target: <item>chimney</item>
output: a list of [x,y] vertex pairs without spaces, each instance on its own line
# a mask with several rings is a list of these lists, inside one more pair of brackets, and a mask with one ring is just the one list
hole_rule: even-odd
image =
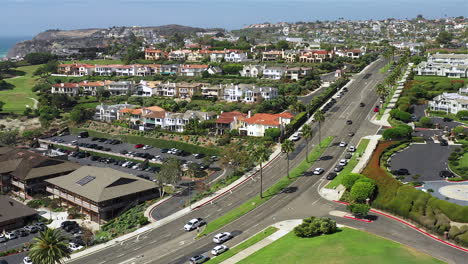
[[249,109],[247,117],[248,118],[252,117],[251,116],[251,111]]

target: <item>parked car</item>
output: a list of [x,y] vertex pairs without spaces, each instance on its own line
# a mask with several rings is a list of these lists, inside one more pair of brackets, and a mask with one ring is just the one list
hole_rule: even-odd
[[163,148],[162,150],[161,148],[161,153],[168,153],[169,149],[165,148]]
[[337,175],[337,173],[333,172],[331,172],[327,175],[326,179],[329,180],[333,180]]
[[373,112],[379,112],[380,110],[379,106],[375,106],[373,110]]
[[344,157],[345,159],[349,159],[348,160],[352,158],[352,154],[350,153],[346,153]]
[[78,138],[85,138],[89,137],[89,133],[87,131],[83,131],[79,133]]
[[206,256],[202,255],[197,255],[190,258],[190,263],[193,264],[198,264],[203,263],[209,260],[210,258]]
[[356,134],[354,132],[350,132],[349,131],[348,136],[352,137]]
[[0,242],[6,242],[7,240],[8,239],[4,236],[6,235],[0,234]]
[[443,178],[450,178],[454,177],[454,174],[452,172],[445,170],[439,172],[439,176]]
[[346,159],[342,159],[339,161],[339,165],[344,166],[347,164],[347,160]]
[[214,247],[211,252],[214,256],[217,256],[225,252],[229,249],[226,245],[219,245],[215,247]]
[[[18,229],[14,231],[16,235],[16,236],[21,237],[28,236],[29,234],[29,232],[22,228]],[[41,231],[43,231],[42,229]]]
[[98,156],[94,156],[94,155],[90,157],[90,160],[95,161],[99,160],[100,157]]
[[184,226],[184,230],[186,231],[190,231],[195,229],[206,224],[206,222],[201,218],[195,218],[191,220],[185,225]]
[[30,233],[34,233],[38,232],[38,230],[36,226],[30,225],[29,226],[25,226],[24,229]]
[[79,250],[83,248],[83,246],[76,244],[72,242],[70,244],[69,242],[68,249],[72,251],[72,252],[75,251]]
[[338,166],[335,166],[334,171],[337,172],[341,172],[339,171],[343,170],[344,167],[340,165],[336,165]]
[[342,140],[339,144],[340,147],[346,147],[347,145],[347,143],[343,141]]
[[364,107],[365,105],[362,101],[359,105],[360,107]]
[[355,152],[356,150],[355,146],[349,146],[348,151],[351,152]]
[[48,228],[47,227],[44,223],[40,222],[38,222],[34,224],[40,231],[44,231]]
[[443,139],[441,139],[440,142],[440,146],[448,146],[448,144],[447,140]]
[[144,145],[143,148],[145,150],[153,148],[152,146],[148,145]]
[[221,232],[223,233],[219,233],[214,236],[213,241],[215,243],[220,244],[232,238],[233,237],[231,233],[227,232]]
[[139,149],[139,148],[143,148],[145,146],[142,144],[136,144],[134,147],[134,148]]
[[324,171],[324,169],[322,168],[315,168],[313,172],[314,175],[319,175],[323,173]]
[[17,238],[16,234],[13,232],[7,232],[5,235],[6,238],[10,240],[15,239]]
[[194,158],[199,159],[205,157],[203,156],[205,155],[196,153],[191,155],[195,156],[194,157]]
[[351,125],[352,124],[352,120],[347,120],[346,123],[347,125]]
[[23,264],[33,264],[33,263],[29,257],[27,256],[23,258]]
[[299,133],[294,133],[291,137],[291,141],[296,141],[300,140],[301,137],[300,137]]
[[73,221],[67,221],[69,220],[62,222],[60,226],[62,228],[64,228],[66,226],[78,226],[77,222]]
[[409,171],[408,170],[404,168],[400,168],[400,169],[392,171],[392,174],[397,175],[410,175]]
[[444,117],[443,120],[445,122],[449,122],[454,121],[452,119],[448,117]]

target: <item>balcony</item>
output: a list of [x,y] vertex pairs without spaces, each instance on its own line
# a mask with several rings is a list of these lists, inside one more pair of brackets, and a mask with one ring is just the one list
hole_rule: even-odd
[[22,183],[18,181],[16,181],[12,179],[11,182],[12,185],[16,186],[21,189],[23,190],[25,189],[25,185]]

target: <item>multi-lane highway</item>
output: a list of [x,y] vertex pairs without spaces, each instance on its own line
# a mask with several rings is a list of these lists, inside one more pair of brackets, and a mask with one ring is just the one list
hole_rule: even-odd
[[[186,263],[191,256],[210,251],[215,245],[211,240],[216,232],[198,240],[195,239],[196,232],[185,232],[182,228],[187,221],[195,217],[202,217],[209,222],[221,216],[256,195],[258,191],[258,178],[254,179],[243,184],[232,193],[224,196],[213,203],[202,207],[178,219],[138,237],[105,249],[90,255],[71,261],[71,263],[103,264],[110,263]],[[290,219],[300,219],[311,215],[318,216],[327,216],[331,210],[345,210],[344,206],[322,199],[318,193],[319,188],[326,184],[325,176],[335,165],[338,159],[342,157],[345,149],[334,144],[325,151],[324,155],[333,157],[333,159],[316,161],[309,170],[318,167],[325,168],[325,173],[320,176],[304,176],[298,179],[292,186],[292,192],[278,194],[262,205],[219,230],[232,232],[236,236],[225,244],[232,246],[236,244],[275,222]],[[377,95],[373,90],[375,85],[385,77],[377,71],[386,64],[381,58],[360,74],[354,77],[354,81],[348,86],[349,91],[326,113],[326,119],[322,126],[322,137],[329,136],[335,136],[334,143],[345,141],[352,145],[356,145],[362,136],[375,134],[379,128],[369,122],[372,115],[372,109],[377,100]],[[372,232],[408,245],[449,262],[461,263],[466,254],[428,238],[404,225],[395,221],[381,217],[376,221],[370,224],[341,218],[334,218],[340,223]],[[264,185],[265,189],[273,184],[286,174],[286,156],[282,155],[264,169]],[[305,140],[300,140],[296,145],[296,149],[290,156],[290,167],[293,168],[305,159]],[[318,142],[318,133],[314,133],[313,143]],[[345,120],[353,120],[353,125],[347,125]],[[355,137],[349,137],[347,132],[355,132]],[[364,103],[366,107],[359,107],[360,102]]]

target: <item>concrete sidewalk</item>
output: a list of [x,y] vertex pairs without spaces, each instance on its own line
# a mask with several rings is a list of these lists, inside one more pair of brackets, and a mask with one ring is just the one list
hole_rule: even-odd
[[[297,220],[288,220],[277,223],[271,226],[278,228],[279,230],[255,244],[240,252],[228,259],[222,262],[222,264],[233,264],[238,262],[246,258],[254,253],[259,250],[269,245],[280,238],[284,236],[290,232],[298,225],[302,223],[301,219]],[[243,241],[238,244],[244,243]]]
[[361,173],[363,169],[364,169],[371,157],[373,153],[373,152],[377,146],[378,142],[381,138],[383,136],[379,135],[372,135],[370,136],[366,136],[362,138],[366,139],[370,139],[369,143],[366,148],[359,160],[358,164],[356,165],[352,171],[352,173]]

